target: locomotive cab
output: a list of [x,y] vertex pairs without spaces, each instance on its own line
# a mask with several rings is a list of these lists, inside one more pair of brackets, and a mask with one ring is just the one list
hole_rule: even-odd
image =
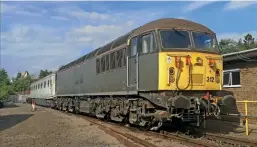
[[[131,37],[128,41],[128,57],[127,78],[127,86],[130,91],[137,91],[139,95],[150,102],[150,104],[145,103],[146,107],[144,111],[159,107],[163,108],[164,110],[157,109],[152,115],[157,116],[163,121],[173,121],[178,119],[184,123],[198,123],[195,125],[199,126],[202,119],[203,119],[208,115],[213,115],[219,118],[220,110],[217,101],[216,93],[222,89],[222,79],[223,61],[222,56],[219,50],[215,33],[206,27],[195,23],[182,20],[166,20],[164,19],[159,22],[152,22],[144,26],[146,30],[137,30],[133,33],[137,35]],[[141,121],[138,118],[134,117],[133,120]],[[152,26],[153,30],[147,29],[147,28]],[[161,26],[155,29],[154,26]],[[136,111],[132,116],[136,116]],[[184,24],[188,22],[188,26]]]

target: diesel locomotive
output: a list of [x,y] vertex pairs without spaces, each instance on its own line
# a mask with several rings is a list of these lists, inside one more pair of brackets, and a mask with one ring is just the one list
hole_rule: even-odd
[[[216,116],[218,119],[220,112],[220,108],[223,98],[216,95],[222,88],[223,72],[223,59],[218,46],[215,32],[203,25],[189,20],[170,18],[165,18],[150,22],[131,31],[124,35],[68,64],[61,67],[54,75],[52,84],[54,88],[54,94],[50,96],[44,96],[45,101],[44,105],[61,110],[77,113],[85,113],[96,116],[98,118],[111,120],[121,122],[125,121],[131,124],[145,127],[152,130],[156,130],[161,127],[164,123],[192,125],[199,126],[206,116]],[[37,91],[43,88],[41,83],[41,86],[38,82],[31,85],[32,91]],[[36,98],[32,94],[30,98]]]

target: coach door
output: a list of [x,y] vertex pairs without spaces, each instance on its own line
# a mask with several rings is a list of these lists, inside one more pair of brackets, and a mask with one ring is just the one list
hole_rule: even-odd
[[138,45],[137,47],[138,42],[138,38],[136,37],[134,38],[132,38],[130,42],[130,48],[128,54],[128,63],[129,65],[127,67],[127,77],[128,77],[127,81],[128,85],[127,85],[129,90],[133,91],[138,90],[139,85],[137,84],[139,84],[138,73],[138,64],[139,66],[138,61],[139,61],[138,58]]

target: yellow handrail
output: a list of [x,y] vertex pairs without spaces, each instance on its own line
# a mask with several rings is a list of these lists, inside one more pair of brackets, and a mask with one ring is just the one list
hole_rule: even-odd
[[249,133],[248,120],[248,103],[257,103],[257,101],[252,101],[244,100],[242,101],[237,101],[237,103],[244,103],[245,105],[245,124],[246,128],[245,126],[246,130],[246,134],[248,137]]

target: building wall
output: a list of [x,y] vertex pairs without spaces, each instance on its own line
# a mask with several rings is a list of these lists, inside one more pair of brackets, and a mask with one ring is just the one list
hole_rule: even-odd
[[[233,93],[237,101],[247,100],[252,101],[257,101],[257,62],[250,61],[244,62],[233,61],[233,62],[228,63],[224,63],[224,72],[225,70],[236,69],[240,68],[240,83],[241,87],[223,87],[223,89],[224,91]],[[248,115],[252,115],[257,116],[257,103],[249,103],[248,106]],[[237,107],[240,113],[245,114],[245,110],[244,103],[237,103]]]

